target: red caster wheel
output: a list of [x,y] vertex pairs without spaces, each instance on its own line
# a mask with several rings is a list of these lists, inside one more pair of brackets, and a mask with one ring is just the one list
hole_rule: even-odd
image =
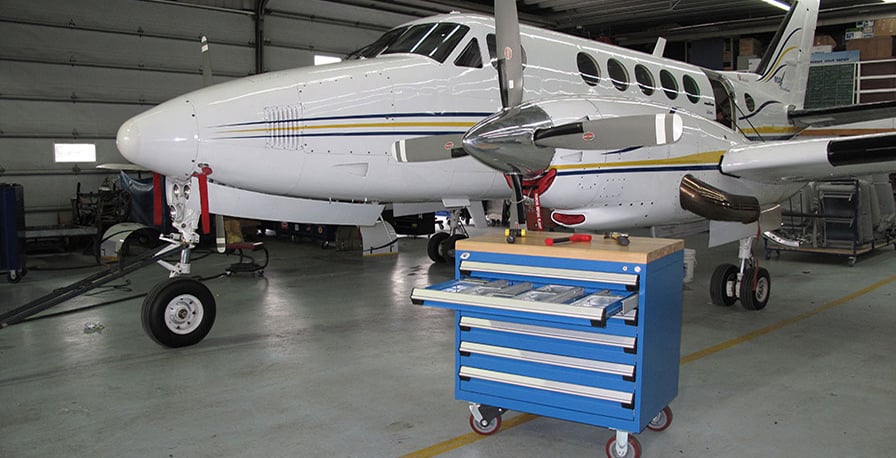
[[668,428],[672,421],[673,417],[672,412],[669,406],[666,406],[648,423],[647,428],[653,431],[662,431]]
[[639,442],[633,435],[629,434],[628,437],[628,443],[624,454],[620,454],[616,446],[616,435],[613,436],[607,441],[605,449],[608,458],[640,458],[641,454],[641,447]]
[[491,435],[495,433],[500,429],[501,425],[501,416],[497,416],[495,417],[484,425],[476,421],[475,417],[471,414],[469,418],[469,422],[471,427],[477,434],[484,435]]

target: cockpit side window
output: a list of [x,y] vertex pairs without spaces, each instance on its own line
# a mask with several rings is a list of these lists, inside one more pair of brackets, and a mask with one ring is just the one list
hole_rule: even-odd
[[411,53],[423,55],[432,58],[440,63],[444,62],[470,28],[463,25],[451,23],[438,23],[436,24],[420,24],[411,27],[392,44],[385,49],[381,54],[404,53]]
[[384,51],[400,37],[403,33],[407,31],[409,27],[400,27],[402,28],[392,29],[384,34],[374,42],[364,47],[349,54],[346,59],[348,60],[352,59],[371,58],[375,57]]
[[482,68],[483,65],[478,40],[474,37],[454,62],[458,67]]

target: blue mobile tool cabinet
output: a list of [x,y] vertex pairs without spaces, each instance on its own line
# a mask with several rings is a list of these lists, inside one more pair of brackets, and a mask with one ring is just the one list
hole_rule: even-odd
[[6,271],[8,282],[18,282],[26,273],[24,248],[26,243],[24,237],[25,231],[23,187],[18,184],[12,184],[0,183],[0,272]]
[[678,393],[683,264],[683,241],[632,237],[626,247],[609,238],[545,246],[545,238],[565,236],[561,233],[530,233],[511,245],[499,234],[457,241],[455,280],[412,290],[413,303],[456,310],[455,398],[471,402],[470,426],[480,434],[492,434],[500,428],[502,414],[509,409],[615,429],[618,433],[605,444],[608,456],[640,456],[640,444],[631,434],[645,429],[664,430],[673,419],[668,404]]

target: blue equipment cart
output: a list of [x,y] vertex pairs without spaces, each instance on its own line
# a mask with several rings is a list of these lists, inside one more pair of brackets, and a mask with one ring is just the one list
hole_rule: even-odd
[[25,228],[23,187],[18,184],[12,184],[0,183],[0,272],[6,272],[8,282],[18,282],[27,273],[25,258]]
[[673,416],[667,404],[678,394],[683,264],[683,241],[632,237],[626,247],[612,239],[559,243],[547,246],[544,240],[565,234],[532,232],[509,245],[501,233],[458,241],[456,249],[456,275],[453,281],[412,290],[413,303],[456,310],[455,398],[471,402],[470,425],[479,434],[492,434],[500,428],[502,414],[509,409],[614,429],[617,433],[606,442],[607,456],[640,456],[640,444],[630,433],[668,428]]

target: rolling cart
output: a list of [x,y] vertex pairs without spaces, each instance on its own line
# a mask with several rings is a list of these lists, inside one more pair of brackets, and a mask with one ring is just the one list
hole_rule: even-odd
[[492,434],[501,428],[501,415],[510,409],[613,429],[617,433],[606,442],[607,456],[640,456],[640,444],[632,434],[648,429],[662,431],[673,421],[668,403],[678,394],[683,264],[683,241],[632,237],[626,247],[611,239],[545,245],[545,239],[563,234],[531,233],[514,244],[506,244],[501,233],[457,242],[455,280],[412,290],[413,303],[456,310],[455,398],[471,402],[469,424],[478,434]]
[[25,257],[25,228],[23,187],[18,184],[12,184],[0,183],[0,272],[6,272],[7,280],[12,283],[20,281],[27,272]]

